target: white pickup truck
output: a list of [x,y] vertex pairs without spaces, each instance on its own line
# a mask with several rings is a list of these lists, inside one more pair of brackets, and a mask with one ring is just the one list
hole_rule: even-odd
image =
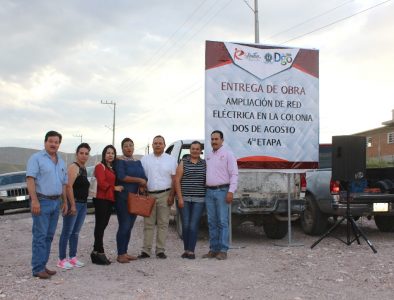
[[[288,211],[287,207],[288,199],[288,174],[281,173],[263,169],[239,169],[238,189],[234,196],[234,200],[232,206],[232,226],[236,226],[247,221],[252,222],[256,225],[262,225],[266,236],[273,239],[280,239],[286,236],[288,228]],[[305,193],[304,187],[306,186],[305,178],[303,174],[290,174],[290,185],[291,211],[292,219],[298,218],[304,209]],[[179,140],[169,145],[165,152],[176,158],[178,162],[186,155],[190,153],[189,151],[192,140]],[[181,217],[176,213],[175,218],[178,234],[181,234]],[[199,140],[203,145],[205,141]]]

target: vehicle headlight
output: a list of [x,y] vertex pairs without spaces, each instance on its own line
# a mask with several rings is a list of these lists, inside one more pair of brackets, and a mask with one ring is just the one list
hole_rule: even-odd
[[7,191],[5,190],[0,190],[0,196],[5,197],[7,197]]

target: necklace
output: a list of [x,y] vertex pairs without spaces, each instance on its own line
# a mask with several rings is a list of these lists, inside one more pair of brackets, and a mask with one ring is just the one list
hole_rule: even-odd
[[134,161],[134,159],[131,155],[131,157],[128,157],[124,155],[121,157],[121,158],[126,161]]

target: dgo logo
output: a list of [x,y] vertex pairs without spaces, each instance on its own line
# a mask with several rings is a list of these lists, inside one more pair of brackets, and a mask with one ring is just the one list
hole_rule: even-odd
[[291,64],[293,60],[292,55],[291,53],[282,53],[275,52],[272,54],[270,53],[266,53],[264,57],[265,61],[265,63],[271,63],[278,62],[282,65],[284,66],[288,64]]

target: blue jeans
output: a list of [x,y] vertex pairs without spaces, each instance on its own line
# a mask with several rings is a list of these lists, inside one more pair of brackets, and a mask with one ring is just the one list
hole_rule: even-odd
[[211,189],[207,188],[206,195],[206,205],[207,211],[209,232],[210,246],[210,250],[214,252],[227,252],[229,248],[229,205],[226,201],[226,196],[229,188],[215,189]]
[[59,259],[62,260],[66,258],[67,243],[69,243],[69,258],[75,257],[77,253],[78,240],[80,231],[85,219],[87,211],[87,204],[85,203],[76,202],[76,215],[67,215],[63,217],[63,226],[59,242]]
[[127,197],[128,193],[118,193],[115,203],[115,206],[119,225],[116,237],[117,245],[117,249],[118,255],[122,255],[127,253],[129,243],[132,229],[136,219],[136,215],[129,214],[127,204]]
[[48,261],[51,248],[51,244],[56,230],[60,209],[60,200],[55,200],[39,199],[40,207],[40,214],[36,216],[37,215],[32,215],[33,224],[32,227],[32,258],[31,262],[33,275],[34,275],[40,272],[45,271],[46,265]]
[[187,251],[194,252],[198,236],[198,232],[200,221],[201,216],[203,212],[205,206],[205,202],[197,202],[187,201],[187,198],[185,198],[184,207],[180,209],[182,221],[182,234],[184,246],[184,250]]

